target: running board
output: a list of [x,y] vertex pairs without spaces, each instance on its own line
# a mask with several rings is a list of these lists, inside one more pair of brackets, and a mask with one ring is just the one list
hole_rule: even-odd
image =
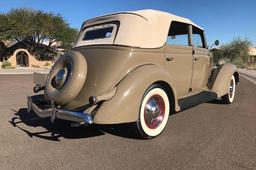
[[215,99],[217,99],[217,94],[213,92],[209,91],[203,91],[195,95],[180,99],[178,99],[178,103],[181,109],[181,110],[185,110],[194,106],[211,101]]

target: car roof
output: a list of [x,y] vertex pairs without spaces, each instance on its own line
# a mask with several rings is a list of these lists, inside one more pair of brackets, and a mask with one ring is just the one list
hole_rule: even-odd
[[[139,47],[144,48],[159,48],[163,46],[166,42],[167,37],[169,30],[171,22],[174,21],[180,22],[192,25],[202,30],[204,29],[194,23],[189,19],[172,14],[166,12],[149,9],[144,9],[146,10],[128,11],[114,13],[102,16],[87,20],[82,24],[81,31],[82,31],[87,27],[103,23],[114,21],[119,21],[120,25],[118,29],[118,32],[113,42],[108,42],[113,44],[120,45]],[[75,46],[80,46],[84,44],[82,41],[81,32],[80,34],[80,40],[79,38]]]
[[202,30],[203,30],[203,28],[199,26],[190,20],[190,19],[176,15],[167,12],[151,9],[142,9],[144,10],[126,11],[113,13],[101,16],[96,17],[85,21],[84,23],[95,20],[101,19],[108,16],[116,15],[129,14],[133,15],[137,15],[143,18],[149,22],[154,22],[152,21],[156,19],[154,18],[157,18],[161,20],[174,20],[176,21],[185,23],[193,25],[197,27]]
[[159,19],[161,18],[165,19],[174,20],[176,21],[185,23],[193,25],[201,29],[202,30],[204,29],[202,28],[201,27],[197,25],[189,19],[184,17],[179,16],[166,12],[150,9],[144,9],[146,10],[141,10],[133,11],[132,13],[141,15],[142,16],[146,18],[148,19],[146,20],[150,20],[149,21],[154,19],[154,17],[158,17]]

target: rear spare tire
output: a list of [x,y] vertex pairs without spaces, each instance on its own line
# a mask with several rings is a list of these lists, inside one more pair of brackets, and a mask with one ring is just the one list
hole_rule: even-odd
[[57,104],[62,106],[73,100],[79,93],[83,86],[86,78],[87,70],[87,63],[85,57],[80,53],[76,51],[70,51],[65,54],[59,58],[51,70],[46,81],[45,90],[45,94],[47,99],[53,101]]

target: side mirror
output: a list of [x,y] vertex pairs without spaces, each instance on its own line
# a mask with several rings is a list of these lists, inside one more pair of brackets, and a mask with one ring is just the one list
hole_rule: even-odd
[[214,44],[211,45],[209,49],[210,51],[214,45],[217,46],[219,45],[219,40],[215,40]]
[[219,45],[219,40],[215,40],[214,45],[217,46]]

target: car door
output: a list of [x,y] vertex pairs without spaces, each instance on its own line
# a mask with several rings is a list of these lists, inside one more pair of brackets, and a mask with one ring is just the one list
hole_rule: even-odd
[[200,29],[194,26],[192,26],[193,31],[192,32],[193,56],[193,71],[191,88],[192,92],[198,92],[203,90],[207,87],[208,77],[209,79],[210,65],[210,58],[208,49],[207,49],[203,30]]
[[184,23],[173,21],[171,24],[168,35],[167,42],[165,48],[165,68],[173,79],[176,92],[179,98],[185,96],[189,93],[191,83],[192,75],[192,61],[193,63],[192,49],[189,32],[189,25]]

